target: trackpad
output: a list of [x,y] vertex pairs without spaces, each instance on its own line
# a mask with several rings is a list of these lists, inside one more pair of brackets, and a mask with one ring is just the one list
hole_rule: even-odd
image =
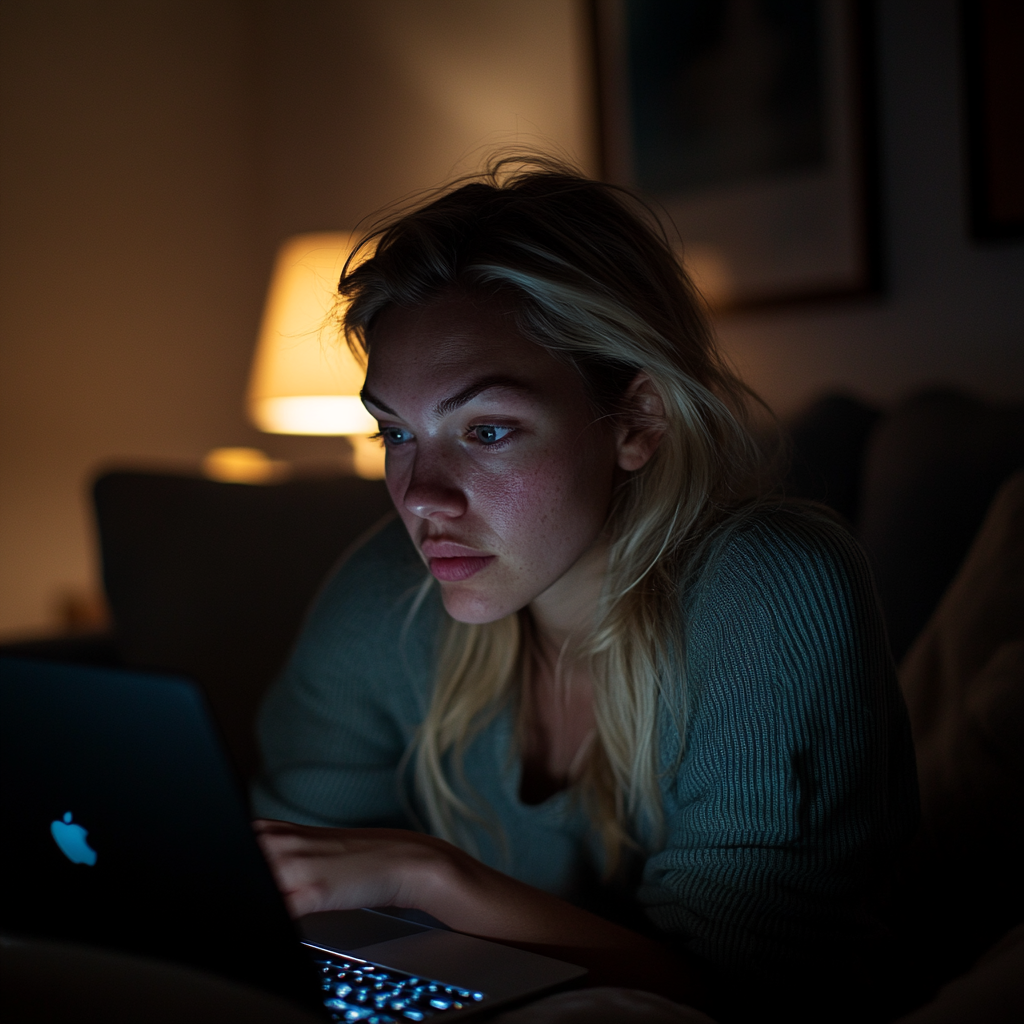
[[420,933],[348,950],[352,955],[389,967],[451,985],[482,990],[492,999],[502,999],[561,984],[587,974],[582,968],[529,952],[450,931],[422,929]]
[[351,952],[358,948],[405,937],[431,930],[425,926],[369,910],[353,910],[320,912],[307,915],[299,919],[297,923],[301,935],[304,940],[338,952]]

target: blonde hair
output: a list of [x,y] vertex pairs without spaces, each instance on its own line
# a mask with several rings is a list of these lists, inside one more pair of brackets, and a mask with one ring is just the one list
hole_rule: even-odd
[[[662,826],[657,741],[659,707],[673,717],[682,738],[686,721],[685,638],[682,603],[719,538],[763,487],[764,459],[748,428],[752,393],[735,377],[717,351],[704,306],[653,214],[627,192],[583,177],[572,169],[543,158],[503,158],[479,176],[382,225],[364,241],[376,245],[374,256],[343,274],[339,290],[349,301],[343,325],[350,347],[369,352],[376,315],[390,306],[418,306],[453,288],[502,301],[520,333],[578,369],[597,415],[638,417],[623,401],[626,389],[642,370],[664,404],[664,433],[654,456],[616,490],[606,526],[611,548],[595,627],[572,650],[592,672],[596,735],[574,786],[603,842],[608,873],[641,831],[657,843]],[[434,833],[465,844],[469,821],[486,818],[461,774],[462,755],[472,739],[509,700],[517,700],[529,665],[530,629],[525,610],[495,622],[471,625],[448,620],[431,701],[412,750],[417,790]]]

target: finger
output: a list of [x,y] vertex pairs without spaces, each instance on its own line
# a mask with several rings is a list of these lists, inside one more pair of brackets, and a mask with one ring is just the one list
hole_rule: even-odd
[[261,847],[275,856],[289,855],[299,857],[322,856],[340,856],[348,851],[347,843],[330,835],[310,834],[276,830],[257,832],[256,838]]
[[282,830],[289,830],[298,827],[293,823],[287,822],[276,819],[270,819],[256,818],[251,821],[252,826],[256,832]]
[[311,862],[323,859],[318,857],[303,844],[294,844],[286,839],[282,842],[281,837],[261,835],[255,838],[280,888],[290,888],[300,880],[302,872],[310,872]]
[[305,889],[283,894],[286,907],[290,916],[294,918],[299,918],[311,913],[324,909],[323,902],[319,895],[314,890]]
[[305,909],[300,912],[305,913],[317,908],[313,905],[322,902],[323,880],[318,878],[317,865],[303,859],[268,857],[268,863],[276,885],[290,907],[301,904]]
[[259,834],[280,834],[313,835],[327,830],[309,827],[290,822],[271,819],[254,819],[251,826]]

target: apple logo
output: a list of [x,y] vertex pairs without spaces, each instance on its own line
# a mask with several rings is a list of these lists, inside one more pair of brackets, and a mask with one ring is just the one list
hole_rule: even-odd
[[77,864],[95,865],[97,858],[97,852],[90,847],[86,840],[87,830],[80,825],[72,823],[72,815],[70,811],[65,813],[62,820],[56,820],[51,823],[51,833],[58,846],[68,859]]

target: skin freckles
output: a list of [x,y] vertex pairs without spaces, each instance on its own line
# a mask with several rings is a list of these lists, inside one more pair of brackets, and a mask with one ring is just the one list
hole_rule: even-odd
[[[556,634],[574,627],[562,596],[599,582],[605,552],[601,536],[618,468],[619,435],[613,425],[595,416],[577,372],[513,330],[501,307],[452,292],[421,308],[387,310],[373,329],[364,397],[368,408],[378,419],[387,449],[387,485],[412,540],[439,579],[445,607],[458,621],[491,622],[529,605]],[[451,400],[482,384],[483,388],[455,408]],[[552,622],[544,612],[547,605],[560,610]]]

